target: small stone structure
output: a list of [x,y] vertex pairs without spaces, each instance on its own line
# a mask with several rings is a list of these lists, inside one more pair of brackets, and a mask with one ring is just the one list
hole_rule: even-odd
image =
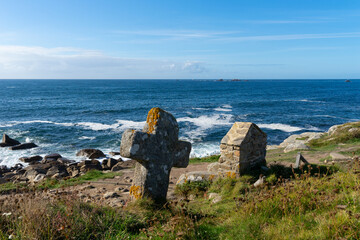
[[135,168],[134,179],[133,185],[130,190],[130,194],[135,198],[140,198],[144,196],[148,196],[158,202],[165,202],[169,183],[169,175],[172,167],[179,167],[184,168],[188,166],[189,160],[189,156],[191,149],[191,143],[184,141],[178,141],[179,128],[176,119],[169,113],[159,108],[152,108],[148,114],[146,123],[142,131],[137,131],[130,129],[123,132],[120,149],[120,154],[125,157],[131,158],[137,161]]
[[265,165],[266,163],[265,157],[266,153],[267,136],[256,124],[249,122],[235,122],[234,124],[227,134],[222,138],[220,148],[221,154],[219,162],[211,164],[207,167],[210,172],[218,172],[222,173],[229,172],[233,172],[241,174],[258,166]]

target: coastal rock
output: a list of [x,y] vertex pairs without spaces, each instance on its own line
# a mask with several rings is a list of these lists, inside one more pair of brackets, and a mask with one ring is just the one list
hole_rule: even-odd
[[207,166],[207,170],[210,172],[218,172],[220,168],[220,163],[218,162],[213,162],[215,163],[211,163]]
[[67,170],[66,172],[66,167],[63,165],[56,165],[58,166],[53,166],[49,169],[48,170],[46,174],[46,177],[52,177],[57,174],[58,178],[66,177],[68,174]]
[[296,142],[288,145],[287,146],[284,150],[285,153],[297,150],[309,150],[310,148],[308,146],[301,142]]
[[267,136],[256,124],[249,122],[236,122],[224,137],[221,141],[220,148],[221,155],[219,159],[219,171],[226,172],[231,171],[240,174],[242,174],[250,170],[261,166],[266,164],[265,156],[266,152]]
[[67,171],[69,176],[73,178],[79,176],[80,172],[80,168],[76,165],[72,165],[68,167],[67,166],[66,171]]
[[343,126],[341,125],[335,125],[331,127],[330,127],[327,133],[331,136],[340,128]]
[[179,131],[178,123],[173,115],[159,108],[152,108],[148,114],[146,123],[142,131],[138,131],[129,129],[123,133],[121,142],[120,151],[121,155],[136,160],[134,179],[133,185],[130,194],[133,198],[140,198],[144,196],[148,196],[157,202],[162,202],[166,201],[166,196],[168,189],[170,172],[172,167],[187,167],[189,160],[189,156],[191,149],[191,143],[183,141],[179,141],[178,137]]
[[306,150],[310,149],[306,144],[310,142],[312,140],[321,138],[325,133],[319,132],[305,132],[301,134],[292,135],[290,136],[282,142],[278,147],[285,148],[284,151],[285,153],[296,150]]
[[111,171],[114,172],[119,171],[123,169],[122,163],[120,162],[118,163],[111,168]]
[[272,150],[277,149],[280,147],[277,145],[267,145],[266,148],[266,150]]
[[73,160],[70,160],[66,158],[60,157],[62,158],[58,158],[57,161],[58,162],[61,164],[65,165],[69,165],[75,163],[77,162]]
[[285,139],[278,147],[285,148],[289,145],[301,143],[305,144],[309,142],[314,139],[318,139],[322,137],[325,133],[319,132],[305,132],[301,134],[292,135]]
[[28,163],[38,162],[42,160],[42,157],[38,155],[34,156],[28,157],[22,157],[18,159],[23,162]]
[[9,167],[8,169],[7,166],[4,165],[0,165],[0,174],[2,174],[10,171]]
[[46,175],[44,174],[39,174],[37,175],[33,178],[31,182],[35,182],[33,183],[38,182],[39,182],[45,179]]
[[103,196],[104,199],[115,198],[120,196],[115,192],[106,192]]
[[51,164],[38,164],[34,165],[31,165],[25,168],[24,167],[25,172],[23,175],[23,177],[27,178],[30,182],[34,181],[35,177],[39,174],[44,174],[44,176],[45,176],[47,172],[52,166]]
[[46,163],[48,162],[55,161],[60,158],[62,158],[62,156],[61,155],[57,153],[55,153],[47,155],[43,158],[42,163]]
[[86,157],[90,159],[94,159],[106,157],[104,153],[100,150],[96,149],[83,149],[78,152],[77,152],[76,156],[82,156]]
[[105,170],[109,170],[113,168],[118,162],[118,160],[111,158],[107,158],[109,159],[105,159],[101,162],[103,163],[101,164],[103,169]]
[[31,143],[25,143],[21,144],[18,145],[14,146],[13,146],[8,149],[12,150],[22,150],[34,148],[39,146],[35,145],[37,144]]
[[113,156],[120,155],[120,152],[109,152],[109,155]]
[[222,200],[222,196],[220,194],[216,193],[209,193],[208,198],[210,201],[211,199],[213,204],[214,202],[214,204],[220,202]]
[[2,142],[0,143],[0,147],[7,147],[19,145],[21,144],[20,142],[16,140],[9,137],[8,135],[4,134],[3,133]]
[[192,172],[189,172],[181,175],[176,183],[176,185],[179,185],[190,182],[207,181],[211,181],[216,179],[218,177],[217,173],[213,172],[203,171],[196,171]]
[[80,167],[80,172],[84,173],[91,170],[102,170],[102,168],[100,162],[98,160],[92,159],[94,160],[86,160],[79,163],[78,162],[78,167]]

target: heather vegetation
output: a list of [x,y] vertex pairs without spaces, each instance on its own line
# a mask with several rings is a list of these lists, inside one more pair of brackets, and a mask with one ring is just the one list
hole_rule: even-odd
[[[120,173],[91,171],[78,178],[58,180],[46,180],[31,186],[10,183],[0,184],[0,190],[6,197],[0,199],[0,239],[212,239],[360,239],[360,184],[359,137],[351,124],[310,142],[311,148],[305,152],[309,158],[316,159],[317,164],[304,165],[293,169],[296,151],[285,153],[280,149],[269,150],[267,154],[268,169],[259,169],[241,176],[230,174],[201,181],[187,181],[183,184],[176,186],[174,195],[164,204],[159,205],[146,198],[126,203],[121,207],[114,207],[104,204],[82,201],[76,193],[65,194],[61,193],[45,198],[43,193],[48,191],[52,192],[72,186],[102,179],[115,177]],[[329,153],[333,151],[339,152],[351,158],[352,160],[324,165],[330,158]],[[196,165],[218,161],[219,155],[202,158],[192,158],[189,163]],[[253,184],[264,175],[263,182],[258,185]]]
[[[297,170],[279,165],[273,165],[263,186],[256,188],[252,186],[256,178],[253,174],[240,177],[227,177],[201,183],[187,183],[177,189],[179,198],[159,206],[146,199],[142,199],[129,204],[123,208],[113,208],[80,202],[75,196],[60,196],[55,199],[42,199],[36,189],[30,190],[21,198],[13,198],[9,197],[0,203],[0,239],[6,239],[10,236],[14,239],[146,239],[150,238],[155,239],[290,239],[360,239],[360,176],[356,173],[357,165],[345,173],[333,166],[329,167],[312,165]],[[220,202],[214,203],[206,197],[212,192],[220,194],[223,198]],[[191,194],[193,199],[189,200]]]

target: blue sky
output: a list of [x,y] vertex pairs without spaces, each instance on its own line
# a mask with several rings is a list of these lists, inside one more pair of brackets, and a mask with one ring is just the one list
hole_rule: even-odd
[[263,78],[275,79],[298,78],[360,78],[360,0],[285,0],[246,0],[211,1],[187,0],[176,1],[170,0],[126,0],[82,0],[43,1],[39,0],[0,0],[0,78],[118,78],[122,79],[137,78],[211,79],[224,78],[256,79]]

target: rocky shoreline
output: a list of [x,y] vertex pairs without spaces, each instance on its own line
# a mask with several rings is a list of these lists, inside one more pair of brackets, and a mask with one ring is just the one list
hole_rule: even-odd
[[[45,179],[64,179],[75,178],[80,176],[91,170],[108,171],[116,172],[126,168],[135,166],[135,160],[124,161],[120,156],[120,152],[112,152],[108,153],[108,159],[100,149],[82,149],[75,155],[83,157],[87,159],[79,162],[62,157],[59,153],[52,153],[43,157],[38,155],[32,156],[25,156],[18,159],[25,164],[19,163],[12,167],[0,166],[0,184],[8,182],[31,184],[39,182]],[[344,130],[351,132],[358,131],[360,128],[349,127],[350,123],[340,125],[335,125],[329,128],[328,132],[306,132],[299,134],[292,135],[287,138],[279,145],[267,145],[266,150],[283,149],[284,153],[295,151],[299,151],[310,150],[309,142],[313,140],[319,139],[325,136],[333,136],[340,130]],[[22,143],[4,134],[1,142],[0,147],[8,147],[10,151],[15,151],[21,149],[27,149],[37,147],[35,143]],[[333,154],[332,158],[342,158]],[[360,124],[360,122],[355,122],[354,124]]]
[[[113,157],[106,158],[106,156],[101,150],[95,149],[82,149],[75,155],[85,157],[87,159],[79,162],[62,157],[59,153],[52,153],[43,157],[38,155],[22,157],[18,160],[24,163],[24,164],[19,163],[12,167],[0,166],[0,184],[8,182],[21,183],[36,183],[46,179],[64,179],[75,178],[80,176],[91,170],[108,171],[115,172],[134,164],[134,161],[130,160],[125,162],[120,156],[120,152],[112,152],[108,153]],[[9,150],[27,149],[30,148],[37,147],[37,145],[33,143],[24,143],[22,144],[18,141],[4,134],[2,140],[1,147],[9,147]],[[102,162],[98,160],[102,158]]]

